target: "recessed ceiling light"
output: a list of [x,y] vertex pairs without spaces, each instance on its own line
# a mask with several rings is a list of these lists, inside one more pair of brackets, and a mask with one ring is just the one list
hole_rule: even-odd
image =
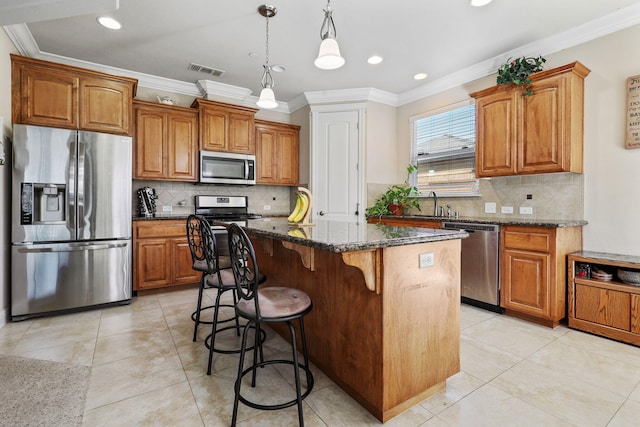
[[373,65],[381,63],[383,60],[382,56],[374,55],[370,57],[367,60],[368,63]]
[[426,79],[428,75],[425,73],[417,73],[419,74],[415,74],[414,77],[415,80],[421,80]]
[[470,0],[470,5],[475,7],[479,7],[484,6],[490,3],[493,0]]
[[104,16],[102,16],[97,18],[97,21],[103,26],[110,29],[116,30],[121,29],[122,25],[118,21],[113,18]]
[[276,64],[271,66],[271,70],[275,72],[283,72],[287,69],[286,68],[284,65],[280,64]]

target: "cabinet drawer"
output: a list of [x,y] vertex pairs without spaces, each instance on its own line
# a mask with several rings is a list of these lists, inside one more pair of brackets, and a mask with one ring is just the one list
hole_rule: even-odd
[[145,221],[134,224],[134,237],[138,239],[172,237],[186,237],[186,221],[180,220],[161,220],[159,221]]
[[504,247],[510,249],[517,249],[531,251],[550,252],[552,249],[552,241],[553,237],[552,232],[525,230],[521,231],[517,230],[505,230],[503,235],[504,243]]

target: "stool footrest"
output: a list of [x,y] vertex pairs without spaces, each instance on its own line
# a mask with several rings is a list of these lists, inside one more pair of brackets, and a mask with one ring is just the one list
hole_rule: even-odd
[[[265,405],[250,401],[240,394],[237,396],[241,402],[250,407],[263,410],[277,410],[282,409],[296,405],[298,401],[297,398],[287,402],[279,404]],[[306,372],[307,386],[305,392],[301,394],[301,399],[304,400],[309,395],[313,388],[314,382],[314,377],[309,367],[301,363],[298,363],[298,367]],[[281,359],[269,360],[257,363],[254,367],[259,368],[274,364],[287,364],[292,365],[295,363],[291,360]],[[236,390],[239,388],[239,383],[245,375],[252,372],[254,368],[253,365],[243,371],[239,379],[237,379],[235,386]]]
[[[215,308],[215,305],[212,305],[208,306],[199,308],[201,313],[206,310]],[[217,322],[218,324],[227,322],[235,320],[235,317],[231,317],[231,318],[223,320],[220,320]],[[211,321],[199,320],[198,323],[201,324],[208,324],[210,325],[214,323]],[[220,304],[219,307],[227,307],[233,309],[234,309],[234,305],[226,304]],[[196,321],[197,310],[191,314],[191,318],[195,323]]]
[[[213,351],[218,353],[225,354],[238,354],[241,352],[241,348],[234,349],[228,350],[221,349],[214,347]],[[218,329],[217,328],[216,334],[228,330],[234,329],[238,331],[238,336],[240,336],[240,332],[244,327],[244,325],[240,325],[239,327],[233,325]],[[209,334],[205,339],[205,348],[210,349],[211,345],[210,345],[212,334]],[[264,330],[260,329],[261,338],[260,341],[261,345],[266,339],[266,334]],[[247,350],[253,350],[254,346],[252,346],[247,348]],[[255,329],[255,327],[251,325],[250,329]],[[223,322],[218,322],[219,324]]]

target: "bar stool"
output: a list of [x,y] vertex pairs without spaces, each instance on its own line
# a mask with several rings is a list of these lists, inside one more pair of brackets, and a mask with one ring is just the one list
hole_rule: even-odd
[[[264,410],[274,410],[286,408],[297,404],[300,427],[304,425],[302,403],[312,390],[314,381],[309,365],[303,319],[312,309],[312,301],[306,293],[300,290],[284,287],[273,287],[259,288],[259,270],[253,246],[245,232],[236,223],[228,227],[230,253],[232,270],[235,277],[237,295],[239,300],[235,307],[236,314],[248,321],[244,327],[237,378],[234,387],[235,394],[232,421],[232,426],[236,425],[239,402],[251,407]],[[252,372],[251,386],[255,388],[257,368],[273,364],[288,364],[293,366],[296,391],[296,399],[279,404],[265,405],[250,401],[241,394],[242,377]],[[243,370],[245,354],[247,350],[248,331],[252,326],[259,330],[261,323],[275,323],[284,321],[289,329],[291,338],[292,360],[275,359],[265,361],[261,343],[258,334],[254,334],[253,353],[253,362],[251,366]],[[300,334],[304,364],[299,363],[296,342],[296,334],[293,324],[295,320],[299,321]],[[307,383],[306,391],[302,394],[299,369],[305,370]]]
[[[199,289],[196,310],[192,313],[191,317],[195,324],[194,327],[193,342],[197,341],[197,332],[200,324],[216,324],[215,331],[217,324],[235,320],[235,325],[226,328],[236,327],[239,336],[240,327],[237,316],[233,319],[229,319],[219,322],[217,319],[220,306],[233,308],[237,302],[234,292],[234,304],[219,305],[220,297],[224,292],[235,289],[235,280],[230,270],[230,257],[218,257],[217,243],[207,220],[203,216],[191,214],[186,220],[187,234],[194,270],[202,272],[199,284]],[[202,307],[202,299],[204,288],[218,288],[216,304]],[[200,320],[202,311],[206,310],[214,308],[214,313],[212,321]]]

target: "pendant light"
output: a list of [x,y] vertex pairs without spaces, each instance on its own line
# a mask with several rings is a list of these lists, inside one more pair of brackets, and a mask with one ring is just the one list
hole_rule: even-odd
[[321,43],[318,56],[313,63],[319,68],[322,69],[331,70],[339,68],[344,65],[345,59],[341,56],[338,44],[336,40],[336,30],[332,15],[332,11],[330,7],[330,0],[328,0],[326,9],[324,10],[325,16],[321,27],[320,34],[322,42]]
[[258,9],[259,13],[266,18],[266,59],[264,67],[263,65],[264,70],[261,81],[262,88],[259,99],[257,102],[258,107],[266,109],[272,109],[278,106],[273,90],[274,82],[271,73],[271,67],[269,64],[269,18],[275,16],[277,11],[273,5],[260,5]]

